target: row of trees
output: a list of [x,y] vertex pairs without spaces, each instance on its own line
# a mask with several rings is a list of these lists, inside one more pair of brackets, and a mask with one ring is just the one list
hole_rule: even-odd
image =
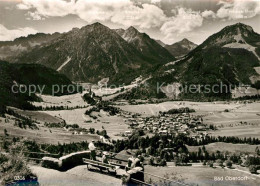
[[237,144],[242,144],[259,145],[260,143],[260,142],[259,138],[250,138],[252,137],[245,138],[247,137],[242,138],[231,136],[217,136],[219,137],[211,136],[206,136],[206,137],[199,140],[188,137],[182,138],[184,139],[186,144],[192,146],[205,145],[210,143],[221,142]]
[[186,113],[190,113],[195,112],[195,110],[188,107],[183,107],[185,108],[171,109],[165,112],[160,113],[163,115],[168,114],[177,114]]
[[[203,162],[206,164],[213,165],[213,161],[219,164],[219,166],[223,166],[223,162],[226,162],[226,166],[232,166],[232,163],[237,164],[242,164],[247,167],[249,167],[250,172],[255,173],[260,167],[260,158],[258,154],[254,156],[248,156],[244,164],[240,155],[236,154],[230,154],[226,152],[225,153],[218,151],[211,153],[207,151],[205,146],[199,147],[197,151],[189,152],[182,139],[180,138],[175,138],[175,143],[172,143],[172,141],[162,136],[156,136],[151,138],[147,137],[138,138],[135,145],[132,140],[136,137],[133,134],[132,138],[131,136],[128,144],[126,140],[121,140],[113,141],[114,145],[115,146],[104,144],[101,142],[96,142],[96,146],[101,150],[116,152],[126,149],[140,149],[136,153],[136,155],[143,154],[148,157],[152,158],[148,161],[152,165],[158,165],[162,166],[166,164],[167,161],[174,161],[176,165],[185,165],[190,162]],[[24,155],[33,158],[41,158],[47,155],[34,153],[26,153],[26,151],[33,152],[47,152],[51,154],[47,156],[61,157],[60,156],[70,153],[84,150],[88,149],[88,141],[79,142],[75,143],[63,144],[58,143],[57,145],[51,144],[38,144],[34,141],[29,141],[25,140],[23,143],[23,150],[25,151]],[[14,138],[12,143],[20,142],[20,139]],[[260,149],[256,148],[256,153],[258,153]],[[8,149],[8,145],[5,145],[5,148]],[[50,155],[52,154],[58,154],[56,155]],[[19,150],[18,148],[14,150]]]
[[113,115],[117,115],[115,114],[119,113],[119,108],[117,108],[113,106],[109,105],[109,102],[103,101],[101,101],[90,109],[85,112],[86,115],[91,115],[92,112],[100,112],[101,109],[113,116]]
[[29,128],[33,130],[39,130],[39,127],[30,119],[26,118],[22,120],[16,120],[14,126],[16,126],[20,128],[25,129]]
[[70,110],[82,108],[86,108],[88,106],[80,106],[78,105],[74,107],[64,106],[60,105],[62,106],[45,106],[47,107],[39,106],[35,106],[35,110],[47,111],[47,110],[51,111],[60,110]]
[[154,148],[159,148],[160,145],[162,145],[162,148],[174,148],[185,145],[185,144],[191,146],[198,146],[210,144],[210,143],[221,142],[237,144],[249,144],[256,145],[260,144],[260,140],[257,138],[244,138],[220,136],[216,137],[212,136],[208,136],[204,138],[200,139],[195,139],[191,137],[188,137],[182,134],[177,135],[179,136],[169,135],[156,135],[151,137],[145,136],[147,137],[143,137],[139,136],[135,131],[127,140],[120,140],[114,141],[115,147],[115,151],[118,152],[125,149],[144,149],[149,147]]

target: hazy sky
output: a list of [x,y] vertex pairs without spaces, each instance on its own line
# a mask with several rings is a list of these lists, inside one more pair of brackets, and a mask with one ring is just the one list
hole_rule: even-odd
[[134,26],[139,30],[148,34],[153,38],[159,39],[168,44],[187,38],[192,41],[198,44],[202,42],[210,35],[220,30],[224,27],[228,25],[240,22],[250,25],[256,32],[260,33],[260,0],[0,0],[0,40],[12,40],[17,37],[39,32],[49,33],[58,32],[65,32],[75,27],[79,27],[96,22],[100,22],[112,28],[126,28],[130,26]]

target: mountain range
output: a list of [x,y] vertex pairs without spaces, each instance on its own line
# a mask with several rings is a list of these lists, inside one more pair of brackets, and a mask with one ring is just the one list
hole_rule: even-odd
[[[257,83],[260,79],[259,71],[260,63],[260,35],[253,30],[250,26],[240,23],[226,27],[217,33],[211,36],[184,57],[171,63],[166,64],[159,69],[158,70],[150,81],[153,82],[164,82],[169,85],[175,83],[179,83],[183,85],[208,85],[212,86],[218,84],[231,85],[232,88],[240,84],[253,85]],[[230,98],[231,94],[231,90],[230,89],[220,94],[213,94],[209,93],[205,94],[201,93],[199,95],[195,94],[191,94],[181,95],[187,98],[192,98],[196,97],[201,99],[207,97],[221,97]]]
[[[260,36],[250,26],[240,23],[228,26],[207,38],[203,43],[198,46],[186,39],[171,45],[164,44],[151,38],[146,34],[140,32],[132,26],[127,29],[111,29],[99,23],[95,23],[81,28],[75,28],[68,32],[60,34],[38,34],[16,39],[16,40],[8,42],[0,42],[0,52],[6,50],[6,59],[12,63],[19,63],[40,64],[64,74],[73,81],[77,81],[95,83],[109,79],[109,83],[122,84],[128,84],[141,75],[144,77],[151,77],[148,81],[151,87],[147,89],[148,93],[134,94],[136,95],[150,97],[156,96],[154,90],[156,82],[163,82],[169,85],[174,83],[187,84],[208,84],[212,85],[221,82],[227,85],[237,85],[240,83],[253,85],[260,81],[259,71],[260,41]],[[10,49],[22,47],[27,49],[21,50],[17,50],[16,55],[11,55]],[[223,95],[230,97],[230,89]],[[199,96],[205,97],[213,95],[200,94]],[[186,97],[191,95],[181,95]]]
[[141,74],[147,73],[151,69],[157,65],[162,65],[175,59],[166,49],[162,47],[155,41],[145,34],[139,33],[135,28],[131,27],[124,31],[124,35],[121,37],[116,30],[113,30],[99,23],[93,23],[95,24],[85,26],[80,29],[76,28],[66,33],[61,34],[60,36],[42,45],[35,46],[32,50],[21,53],[10,60],[11,62],[24,63],[33,63],[40,64],[58,71],[64,74],[72,80],[95,83],[105,78],[109,79],[109,83],[129,83]]

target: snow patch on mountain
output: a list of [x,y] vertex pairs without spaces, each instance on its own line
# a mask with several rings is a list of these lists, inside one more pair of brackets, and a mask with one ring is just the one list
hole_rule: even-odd
[[186,57],[186,56],[179,59],[168,63],[163,66],[167,66],[166,67],[170,65],[174,65],[180,61],[185,59]]
[[61,71],[63,67],[69,63],[71,59],[71,57],[67,57],[67,59],[57,70],[57,71]]
[[[250,45],[245,42],[244,43],[238,42],[234,43],[230,43],[223,46],[223,47],[232,48],[242,48],[247,50],[251,52],[256,56],[259,61],[260,61],[260,58],[255,51],[256,48]],[[235,40],[238,41],[242,41],[241,39],[239,40]],[[238,39],[238,38],[239,37],[235,38]]]
[[165,70],[165,74],[169,74],[175,71],[175,69],[170,69],[166,71]]
[[41,42],[29,42],[29,45],[32,47],[34,47],[42,44],[43,43],[45,42],[39,43]]

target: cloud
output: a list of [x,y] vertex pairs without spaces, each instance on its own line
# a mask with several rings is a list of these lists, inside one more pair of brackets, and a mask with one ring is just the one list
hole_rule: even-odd
[[141,4],[141,6],[137,6],[133,1],[128,0],[77,0],[65,1],[63,0],[22,0],[22,3],[18,4],[17,7],[19,9],[31,11],[27,15],[35,20],[39,20],[45,17],[53,17],[58,16],[62,17],[71,14],[78,15],[82,19],[89,23],[96,21],[108,21],[126,26],[131,26],[129,25],[138,26],[141,28],[149,28],[159,26],[164,21],[166,17],[162,9],[161,9],[155,5],[149,4]]
[[207,18],[216,18],[216,14],[211,10],[206,10],[201,13],[202,17]]
[[65,16],[69,14],[74,12],[75,0],[70,1],[58,0],[22,0],[22,2],[17,5],[17,8],[20,9],[25,10],[29,10],[34,9],[37,14],[43,16],[47,17],[58,16]]
[[233,20],[240,19],[244,19],[251,18],[259,14],[260,14],[260,1],[258,0],[247,0],[249,1],[243,0],[235,0],[231,1],[227,1],[229,2],[224,1],[220,1],[218,4],[221,6],[217,12],[216,14],[218,18],[225,19]]
[[22,0],[22,2],[17,6],[19,9],[28,10],[27,16],[34,20],[40,20],[45,18],[58,16],[62,17],[71,14],[76,15],[80,18],[88,23],[92,23],[97,21],[114,23],[125,27],[134,26],[140,29],[148,29],[155,28],[159,29],[166,37],[170,37],[174,34],[178,34],[188,32],[202,25],[204,17],[208,17],[213,16],[214,12],[210,11],[204,12],[202,15],[200,12],[180,7],[173,10],[173,16],[168,17],[158,5],[161,0],[151,0],[149,4],[145,3],[137,4],[130,0],[72,0],[68,1],[62,0]]
[[162,26],[160,29],[163,34],[168,38],[174,37],[176,34],[180,34],[191,31],[196,28],[202,26],[203,20],[203,18],[200,12],[194,11],[193,11],[190,9],[186,9],[181,7],[176,10],[176,15],[169,18],[168,19]]
[[160,3],[162,0],[151,0],[151,3],[154,4]]
[[30,20],[44,20],[45,18],[38,14],[40,13],[36,12],[28,12],[27,15],[30,16],[25,19]]
[[119,12],[111,17],[111,22],[115,23],[119,23],[125,26],[136,26],[143,29],[147,29],[161,26],[163,22],[167,20],[166,16],[162,10],[156,6],[148,4],[143,4],[141,8],[134,6],[132,6],[129,10],[129,7],[123,9]]
[[11,30],[8,29],[4,26],[0,24],[0,41],[7,41],[12,40],[18,37],[25,36],[30,35],[28,34],[33,34],[37,33],[37,30],[34,29],[29,27],[13,29]]

